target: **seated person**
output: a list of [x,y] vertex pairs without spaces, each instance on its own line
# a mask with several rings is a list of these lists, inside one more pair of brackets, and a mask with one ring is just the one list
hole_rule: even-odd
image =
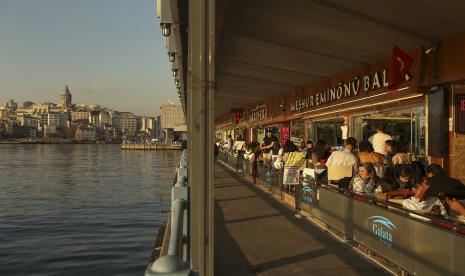
[[421,178],[420,176],[413,172],[410,168],[406,167],[404,167],[400,169],[400,170],[398,178],[393,181],[393,185],[392,186],[393,190],[404,189],[410,190],[414,187],[414,183],[417,183]]
[[463,221],[465,220],[465,207],[463,203],[453,198],[451,199],[447,197],[445,199],[446,204],[448,205],[450,209],[458,214],[460,220]]
[[387,161],[383,154],[382,154],[375,152],[373,147],[371,143],[367,141],[361,141],[359,145],[359,161],[361,164],[365,163],[369,163],[378,164],[386,166],[387,165]]
[[402,149],[393,156],[392,157],[392,165],[394,166],[402,164],[411,164],[412,162],[410,156],[408,155],[409,149],[409,147],[407,146],[403,146]]
[[397,154],[398,150],[397,151],[398,148],[397,143],[393,140],[389,140],[385,141],[384,151],[387,162],[387,166],[388,170],[392,170],[394,166],[392,161],[393,157]]
[[358,170],[358,174],[352,178],[351,183],[350,181],[349,189],[360,193],[373,193],[378,186],[380,181],[376,174],[375,168],[372,163],[364,163],[359,166]]
[[[426,179],[414,183],[412,190],[415,195],[407,199],[402,202],[402,206],[406,209],[414,211],[418,211],[424,213],[428,212],[432,209],[434,205],[441,203],[436,197],[430,196],[426,196],[425,193],[427,188]],[[441,204],[441,213],[445,213],[445,209]]]
[[346,142],[344,145],[344,149],[341,151],[334,151],[329,157],[326,163],[327,168],[328,167],[333,166],[350,166],[355,168],[357,165],[358,161],[356,156],[352,153],[355,148],[355,146],[350,142]]
[[307,140],[306,147],[306,154],[305,159],[310,159],[313,157],[311,157],[314,150],[314,146],[312,141],[311,140]]
[[325,180],[327,176],[327,169],[326,164],[328,159],[330,155],[330,153],[328,149],[326,141],[322,140],[318,140],[312,153],[311,158],[313,166],[317,175],[317,177],[316,175],[317,180]]
[[426,196],[437,196],[439,193],[455,191],[461,191],[465,190],[464,185],[457,179],[452,178],[445,175],[442,167],[437,164],[432,164],[426,167],[426,172],[427,176],[426,183],[425,192],[424,192]]

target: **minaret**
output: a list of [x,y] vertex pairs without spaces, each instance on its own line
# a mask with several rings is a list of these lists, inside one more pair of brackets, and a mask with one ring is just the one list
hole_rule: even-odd
[[72,96],[69,90],[68,85],[66,85],[64,89],[63,88],[61,95],[60,93],[61,106],[65,108],[71,108],[72,106]]

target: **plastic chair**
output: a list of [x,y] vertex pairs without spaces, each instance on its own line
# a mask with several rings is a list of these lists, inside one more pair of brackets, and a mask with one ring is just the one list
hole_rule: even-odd
[[[353,174],[353,167],[351,166],[340,166],[334,165],[336,166],[329,166],[328,169],[328,184],[329,186],[338,187],[338,188],[342,186],[347,187]],[[337,182],[337,185],[333,183],[333,182]]]

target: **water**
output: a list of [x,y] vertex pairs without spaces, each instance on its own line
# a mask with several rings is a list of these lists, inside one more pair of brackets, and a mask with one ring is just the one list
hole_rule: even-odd
[[[158,229],[166,221],[167,213],[160,214],[160,202],[157,195],[168,193],[175,174],[175,167],[179,161],[180,151],[122,151],[119,145],[0,145],[0,275],[143,275]],[[169,195],[165,195],[163,203],[165,210],[169,208]]]

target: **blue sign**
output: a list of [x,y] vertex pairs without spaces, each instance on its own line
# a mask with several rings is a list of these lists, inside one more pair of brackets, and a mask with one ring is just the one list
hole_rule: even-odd
[[303,200],[308,203],[311,204],[312,204],[313,200],[313,189],[309,186],[305,186],[301,191]]
[[393,231],[396,231],[397,229],[396,225],[391,221],[387,218],[382,216],[372,216],[367,219],[371,224],[372,232],[375,236],[377,236],[380,242],[387,247],[392,247],[393,237]]

